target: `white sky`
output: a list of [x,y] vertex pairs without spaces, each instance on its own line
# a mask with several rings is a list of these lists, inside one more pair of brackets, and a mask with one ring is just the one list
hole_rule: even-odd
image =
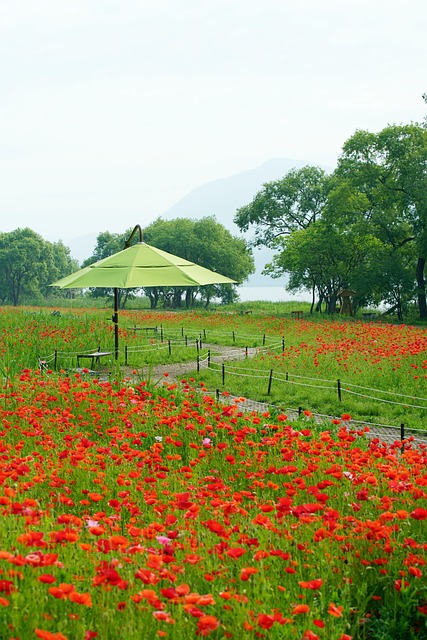
[[427,91],[427,1],[417,0],[0,0],[0,232],[28,226],[49,240],[68,239],[105,230],[121,232],[138,223],[145,226],[191,190],[203,183],[253,168],[272,158],[287,158],[334,166],[344,141],[358,129],[378,131],[388,125],[423,121],[427,111],[421,95]]

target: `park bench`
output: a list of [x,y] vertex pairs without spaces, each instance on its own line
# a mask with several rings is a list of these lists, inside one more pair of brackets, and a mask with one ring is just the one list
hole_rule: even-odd
[[375,319],[377,316],[377,314],[373,312],[365,312],[367,313],[362,313],[362,315],[363,319],[367,320],[368,319]]
[[151,331],[155,333],[158,331],[157,325],[156,327],[138,327],[135,325],[133,325],[135,326],[130,329],[135,332],[138,331],[144,331],[146,332]]
[[301,310],[293,310],[295,311],[291,311],[291,315],[293,318],[300,319],[302,317],[304,312]]
[[80,368],[80,359],[91,359],[91,367],[93,370],[95,362],[99,365],[102,357],[110,356],[113,353],[110,351],[101,351],[99,346],[98,349],[99,350],[88,353],[80,354],[77,355],[77,367]]

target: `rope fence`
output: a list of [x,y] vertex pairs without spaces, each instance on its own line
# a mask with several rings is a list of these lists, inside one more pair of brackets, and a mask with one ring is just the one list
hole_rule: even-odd
[[[427,449],[427,432],[423,432],[418,429],[407,428],[403,423],[399,426],[355,420],[346,420],[325,414],[313,412],[304,412],[302,407],[294,408],[287,408],[281,405],[276,405],[271,403],[261,402],[224,393],[218,389],[214,392],[204,391],[204,395],[215,396],[217,403],[243,405],[246,413],[253,412],[268,419],[271,413],[278,415],[286,414],[287,418],[294,420],[303,420],[307,422],[311,419],[320,424],[330,421],[335,426],[337,422],[354,430],[360,427],[356,436],[360,436],[362,428],[365,436],[371,439],[378,439],[382,442],[398,446],[402,452],[413,442],[422,449]],[[364,430],[366,426],[370,431]]]
[[[168,350],[169,356],[176,347],[196,347],[196,371],[206,368],[221,375],[223,387],[229,376],[249,378],[259,381],[265,381],[268,396],[272,393],[273,384],[290,385],[329,391],[337,394],[338,400],[342,401],[344,395],[357,396],[371,401],[420,410],[427,410],[427,398],[409,395],[398,392],[373,388],[337,380],[314,378],[290,372],[280,372],[259,368],[237,366],[234,362],[258,355],[279,350],[284,351],[285,343],[284,336],[279,341],[277,336],[238,334],[234,331],[228,332],[217,332],[205,329],[199,330],[184,327],[167,330],[161,327],[136,327],[128,330],[153,332],[149,344],[139,345],[127,345],[118,352],[128,366],[130,356],[136,354],[146,355],[151,352]],[[99,345],[97,349],[82,351],[55,351],[49,355],[38,358],[39,368],[45,372],[52,369],[58,371],[59,361],[69,364],[84,357],[92,357],[92,364],[97,357],[114,357],[113,351],[101,352]],[[207,338],[221,337],[231,341],[233,345],[246,342],[259,345],[254,347],[245,346],[241,347],[233,346],[217,355],[212,352],[214,348],[203,351]],[[419,435],[420,431],[416,429],[409,430],[402,423],[401,426],[359,422],[382,434],[389,428],[394,436],[398,431],[401,440],[405,440],[405,434]],[[246,406],[275,407],[272,405],[246,399]],[[320,420],[334,419],[333,417],[320,414],[313,414]],[[299,415],[299,409],[285,409],[293,415]],[[359,423],[352,419],[352,424]],[[420,404],[412,403],[419,400]]]

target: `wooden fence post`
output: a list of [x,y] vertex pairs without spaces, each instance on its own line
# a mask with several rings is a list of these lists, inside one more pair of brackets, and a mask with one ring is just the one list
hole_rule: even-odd
[[268,390],[267,395],[270,395],[272,382],[273,374],[273,368],[272,370],[271,368],[269,377]]

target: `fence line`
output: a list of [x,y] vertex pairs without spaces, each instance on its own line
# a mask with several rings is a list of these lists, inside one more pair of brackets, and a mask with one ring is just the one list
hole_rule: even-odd
[[[376,389],[338,380],[332,380],[308,377],[287,371],[283,378],[280,373],[266,370],[225,364],[224,360],[231,359],[242,359],[248,356],[248,346],[236,348],[232,347],[227,351],[215,356],[209,351],[197,355],[197,372],[202,368],[208,368],[217,372],[221,372],[224,384],[226,374],[256,379],[263,379],[268,380],[268,396],[273,381],[305,387],[327,390],[337,390],[339,399],[345,393],[371,400],[408,408],[426,410],[427,406],[405,403],[357,392],[356,389],[385,395],[424,401],[427,405],[427,398],[419,397],[381,389]],[[168,349],[171,354],[171,344],[177,345],[196,346],[198,353],[207,337],[207,330],[175,329],[168,329],[168,334],[182,335],[179,337],[166,339],[166,332],[161,326],[159,330],[156,326],[155,333],[161,335],[161,342],[151,340],[149,345],[127,345],[118,352],[125,355],[126,365],[128,354],[156,351]],[[276,336],[270,337],[265,334],[261,337],[253,334],[238,334],[232,330],[231,335],[234,343],[238,339],[249,338],[254,341],[262,341],[262,346],[251,347],[257,355],[279,348],[284,349],[284,338],[279,342]],[[92,350],[73,352],[57,351],[47,356],[38,358],[40,368],[47,371],[52,361],[56,367],[58,358],[70,360],[79,355],[89,354],[99,350],[99,346]],[[352,420],[352,423],[358,423],[376,428],[399,429],[394,425],[385,425]],[[230,337],[230,332],[219,332],[209,331],[210,335],[226,336]],[[330,387],[301,381],[319,382],[330,383]],[[188,335],[196,336],[195,344]],[[323,414],[313,414],[320,418]],[[294,413],[295,409],[286,409]],[[322,416],[327,419],[332,418],[328,416]],[[257,403],[263,405],[266,403]]]
[[[337,381],[309,377],[287,372],[283,378],[279,373],[272,374],[266,371],[262,373],[262,369],[240,367],[233,365],[228,365],[225,373],[250,378],[253,371],[252,377],[260,379],[264,378],[289,384],[320,389],[334,389],[336,382],[338,382],[339,397],[343,393],[366,398],[374,401],[401,406],[426,410],[427,406],[399,402],[360,393],[351,389],[358,389],[367,390],[377,394],[385,394],[397,397],[420,400],[427,402],[427,398],[419,397],[380,389],[376,389],[342,381]],[[220,365],[212,359],[241,356],[241,349],[231,349],[218,356],[210,356],[209,352],[203,356],[199,356],[198,363],[198,369],[202,365],[214,370],[219,366],[224,371],[224,364]],[[89,350],[83,350],[76,352],[57,351],[46,356],[39,357],[39,363],[43,363],[44,366],[52,362],[57,363],[58,356],[64,359],[71,359],[80,355],[86,355],[98,351],[99,347]],[[134,353],[155,351],[171,349],[170,340],[168,343],[144,345],[128,345],[123,349],[118,352],[126,355],[126,361],[128,353]],[[298,380],[305,380],[331,383],[331,386],[303,383]],[[256,347],[258,354],[263,351],[264,347]],[[280,343],[276,342],[269,348],[280,346]],[[196,348],[199,344],[197,340]]]
[[[260,414],[264,414],[271,409],[278,414],[291,414],[292,418],[313,419],[320,424],[327,420],[331,421],[335,420],[339,420],[339,424],[350,427],[358,425],[369,428],[369,433],[366,433],[367,437],[381,437],[382,441],[386,443],[399,444],[402,454],[407,444],[408,437],[417,440],[417,445],[421,448],[427,450],[427,436],[421,430],[408,428],[403,423],[399,426],[380,423],[375,423],[351,419],[347,421],[330,415],[313,412],[310,411],[308,417],[303,411],[301,407],[297,409],[293,408],[288,408],[270,403],[261,402],[245,398],[243,403],[241,396],[233,396],[229,394],[222,394],[218,389],[214,392],[204,391],[203,395],[215,395],[218,402],[242,404],[248,410]],[[388,436],[387,431],[392,431],[392,437]]]
[[[405,397],[410,398],[416,400],[426,400],[427,402],[427,398],[414,396],[406,394],[402,394],[397,392],[384,390],[377,390],[369,387],[365,387],[360,385],[344,382],[341,382],[341,384],[344,384],[348,387],[353,387],[365,390],[372,391],[379,391],[382,393],[390,395],[394,395],[398,397]],[[349,388],[347,391],[350,392]]]
[[[353,395],[362,397],[376,401],[405,407],[409,407],[427,410],[427,406],[410,404],[410,403],[397,402],[386,399],[363,394],[344,388],[347,383],[341,381],[323,380],[322,381],[331,383],[331,386],[315,385],[291,380],[287,377],[284,378],[273,375],[266,371],[264,376],[255,375],[251,377],[258,378],[262,377],[266,379],[279,381],[288,384],[319,389],[337,389],[340,401],[343,392]],[[222,369],[223,374],[250,377],[250,373],[239,373],[239,371],[261,371],[254,369],[245,369],[241,367],[236,367],[228,365],[226,370]],[[304,379],[313,381],[317,379],[293,375],[301,380]],[[413,396],[402,394],[395,394],[399,397],[414,398]],[[380,389],[370,389],[377,394],[385,393]],[[415,398],[425,400],[427,404],[427,398]],[[392,395],[393,392],[386,392]],[[211,363],[210,368],[214,368]],[[356,387],[359,385],[351,385]]]
[[[369,395],[359,393],[348,390],[345,391],[348,393],[357,396],[389,404],[413,408],[423,409],[427,409],[427,406],[414,405],[412,404],[397,402],[385,399],[379,398],[374,397]],[[395,395],[401,395],[400,393]],[[378,392],[382,392],[381,390]],[[409,397],[411,396],[406,396]]]

